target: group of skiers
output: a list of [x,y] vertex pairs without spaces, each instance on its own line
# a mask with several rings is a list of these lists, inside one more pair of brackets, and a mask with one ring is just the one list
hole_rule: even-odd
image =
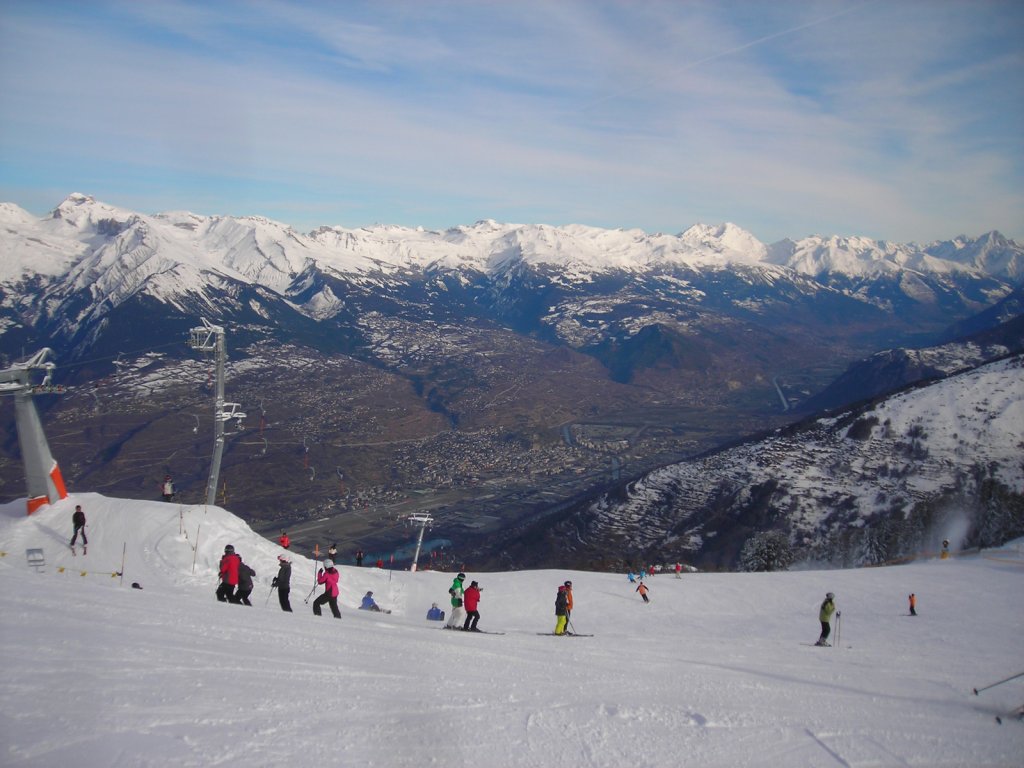
[[461,572],[456,575],[449,590],[451,605],[451,613],[445,625],[446,629],[460,629],[464,631],[471,631],[480,632],[478,625],[480,619],[479,606],[482,588],[477,581],[471,581],[469,588],[462,587],[467,576]]
[[555,607],[556,622],[554,634],[559,636],[567,634],[567,626],[571,626],[569,623],[573,606],[572,582],[567,580],[564,584],[559,586],[556,594]]
[[[451,610],[445,629],[479,632],[481,587],[477,581],[471,581],[468,587],[464,587],[466,574],[460,571],[454,578],[449,591]],[[217,599],[221,601],[250,605],[249,596],[253,589],[252,577],[256,575],[254,570],[242,561],[232,545],[227,545],[220,562],[220,585],[217,591]],[[342,618],[338,604],[340,574],[331,558],[326,558],[317,574],[317,585],[324,585],[324,591],[313,603],[313,613],[318,616],[322,615],[322,607],[327,604],[335,618]],[[556,622],[553,634],[559,636],[571,634],[571,615],[573,607],[572,582],[568,580],[557,588],[555,603]],[[815,645],[830,647],[831,621],[833,616],[839,621],[842,613],[836,609],[834,592],[828,592],[819,609],[820,635]],[[291,569],[291,562],[287,556],[279,555],[279,571],[270,586],[277,590],[282,611],[292,612],[289,600]],[[376,604],[372,591],[366,591],[359,609],[389,613]],[[76,538],[81,527],[84,541],[84,514],[78,505],[74,518]],[[444,620],[444,612],[434,602],[426,617],[430,620]],[[642,579],[636,589],[647,604],[649,589]],[[913,593],[909,595],[910,615],[916,615],[916,597]]]

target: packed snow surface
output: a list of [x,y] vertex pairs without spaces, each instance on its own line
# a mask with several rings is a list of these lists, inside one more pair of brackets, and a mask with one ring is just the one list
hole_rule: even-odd
[[[1024,753],[1024,724],[1004,716],[1024,701],[1024,677],[973,695],[972,690],[1024,671],[1024,554],[1020,542],[997,551],[886,568],[754,574],[660,574],[649,578],[651,603],[644,604],[624,574],[546,571],[466,573],[483,587],[480,627],[503,635],[443,631],[424,616],[433,601],[445,606],[452,574],[341,566],[342,618],[314,617],[304,600],[312,585],[315,563],[293,552],[292,614],[282,612],[269,587],[281,549],[222,508],[110,499],[96,494],[78,494],[25,518],[23,501],[0,507],[0,628],[0,763],[4,766],[349,766],[747,766],[1021,766]],[[252,608],[214,600],[218,558],[228,542],[258,573]],[[574,583],[573,627],[592,637],[541,636],[553,630],[555,588],[568,578]],[[842,616],[833,648],[816,647],[819,602],[832,590]],[[74,557],[67,546],[75,503],[88,514],[89,551]],[[367,589],[391,615],[355,610]],[[25,549],[43,548],[46,564],[42,572],[28,568]],[[907,595],[917,594],[919,616],[907,616]]]

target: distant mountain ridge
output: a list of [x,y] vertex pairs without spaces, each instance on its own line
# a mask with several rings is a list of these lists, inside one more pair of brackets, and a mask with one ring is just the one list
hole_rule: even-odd
[[[514,259],[533,266],[550,265],[592,274],[613,270],[643,271],[659,265],[722,266],[735,263],[779,265],[814,278],[828,272],[856,277],[908,269],[924,273],[974,272],[1015,282],[1024,278],[1024,248],[996,232],[923,245],[873,240],[865,237],[813,236],[766,245],[735,224],[695,225],[677,235],[575,225],[564,226],[503,224],[488,219],[442,231],[387,225],[350,229],[322,226],[304,235],[283,224],[261,217],[202,216],[186,212],[167,212],[150,216],[111,206],[75,192],[45,217],[37,219],[13,203],[0,203],[0,223],[6,231],[5,245],[11,246],[11,235],[23,234],[28,242],[12,252],[0,279],[6,282],[28,273],[56,275],[86,251],[133,229],[137,231],[114,248],[119,254],[158,249],[178,241],[173,257],[200,268],[222,268],[228,274],[283,291],[282,276],[295,277],[311,260],[335,272],[366,272],[418,268],[472,269],[487,274],[505,270]],[[41,264],[32,262],[56,248],[66,261],[47,259]],[[159,239],[146,236],[162,225],[168,228]]]
[[384,225],[354,229],[322,226],[307,235],[262,217],[198,216],[184,211],[147,215],[121,209],[76,192],[39,220],[9,202],[0,206],[0,243],[7,256],[0,268],[0,319],[18,347],[34,336],[45,337],[63,353],[79,356],[117,324],[111,315],[128,302],[154,301],[181,315],[209,314],[215,319],[288,325],[341,326],[355,346],[373,347],[376,333],[368,316],[478,317],[581,349],[624,342],[665,312],[683,334],[701,312],[744,317],[788,313],[798,322],[836,323],[836,316],[857,317],[876,326],[894,320],[904,326],[966,318],[1007,295],[1024,275],[1024,248],[996,233],[920,247],[859,238],[813,237],[766,246],[734,224],[694,225],[677,236],[591,227],[501,224],[487,220],[441,232]]

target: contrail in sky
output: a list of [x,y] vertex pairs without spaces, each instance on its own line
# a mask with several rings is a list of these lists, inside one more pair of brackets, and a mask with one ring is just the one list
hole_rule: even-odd
[[[810,28],[863,9],[868,6],[878,4],[882,0],[867,0],[867,1],[815,20],[800,25],[767,35],[733,48],[715,53],[694,61],[686,63],[676,71],[684,72],[712,61],[744,51],[769,41]],[[587,109],[635,91],[630,91],[623,91],[597,99],[584,106]]]

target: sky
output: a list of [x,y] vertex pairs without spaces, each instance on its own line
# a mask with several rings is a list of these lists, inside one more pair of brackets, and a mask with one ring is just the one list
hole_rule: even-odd
[[[276,766],[291,765],[408,768],[437,765],[500,768],[678,768],[681,764],[712,768],[872,768],[923,767],[1018,768],[1024,749],[1024,726],[1009,717],[1024,701],[1024,677],[984,689],[1021,672],[1024,622],[1024,539],[995,550],[892,567],[765,574],[713,573],[658,574],[648,578],[650,603],[644,603],[624,574],[563,571],[465,572],[482,587],[480,628],[504,634],[452,633],[425,619],[431,602],[444,603],[453,573],[356,568],[342,543],[340,619],[314,616],[308,603],[315,565],[304,552],[292,552],[291,614],[283,612],[270,585],[280,549],[223,508],[125,500],[78,492],[26,518],[23,500],[0,506],[0,760],[6,768]],[[218,559],[229,542],[256,573],[251,607],[218,603],[214,597]],[[553,637],[555,589],[567,579],[573,582],[572,628],[588,637]],[[827,590],[836,593],[830,648],[817,647],[819,606]],[[88,554],[68,550],[74,504],[87,513]],[[391,615],[356,610],[367,590]],[[30,569],[25,549],[43,549],[44,568]],[[908,594],[917,595],[917,617],[908,616]]]
[[676,233],[696,223],[734,222],[767,243],[820,233],[922,242],[997,231],[1024,240],[1024,5],[1014,0],[858,0],[627,2],[580,0],[496,2],[89,2],[3,0],[0,6],[0,198],[41,216],[74,191],[145,214],[183,209],[206,215],[261,215],[305,231],[322,225],[352,227],[383,223],[441,229],[486,219],[525,224],[575,224]]

